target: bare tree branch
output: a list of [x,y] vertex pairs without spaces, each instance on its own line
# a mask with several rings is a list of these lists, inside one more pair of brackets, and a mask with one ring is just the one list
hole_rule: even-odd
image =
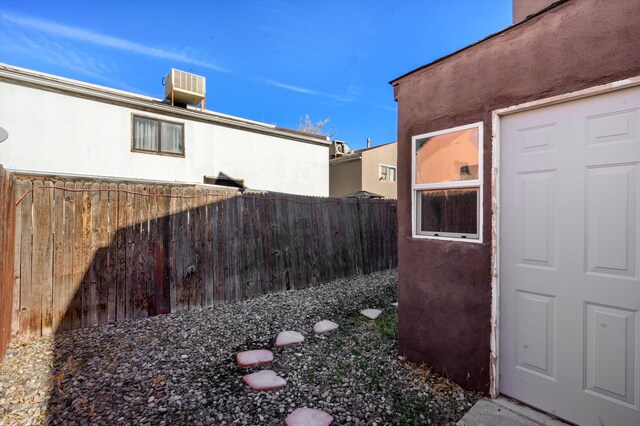
[[313,123],[309,115],[306,114],[303,121],[302,116],[299,120],[299,124],[297,130],[300,131],[313,134],[320,135],[328,136],[329,138],[333,138],[337,131],[335,129],[326,127],[330,120],[329,118]]

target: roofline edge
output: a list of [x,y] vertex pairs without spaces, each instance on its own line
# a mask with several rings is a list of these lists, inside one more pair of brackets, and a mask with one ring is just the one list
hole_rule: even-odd
[[317,136],[254,121],[211,111],[201,111],[190,109],[181,109],[164,103],[159,99],[94,84],[66,78],[10,65],[0,62],[0,81],[24,86],[37,88],[67,95],[115,104],[120,106],[131,107],[157,113],[179,117],[262,134],[279,137],[300,142],[314,144],[328,147],[331,143],[329,137],[323,136]]

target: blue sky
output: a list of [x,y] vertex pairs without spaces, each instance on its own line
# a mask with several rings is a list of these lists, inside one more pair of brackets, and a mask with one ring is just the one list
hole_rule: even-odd
[[172,67],[205,76],[207,80],[207,109],[295,129],[306,113],[315,121],[330,118],[328,126],[336,132],[334,138],[344,140],[353,148],[362,148],[369,136],[374,146],[396,140],[397,109],[389,81],[403,74],[509,26],[511,22],[511,0],[344,0],[226,1],[64,0],[1,0],[0,5],[0,62],[160,98],[165,94],[160,80]]

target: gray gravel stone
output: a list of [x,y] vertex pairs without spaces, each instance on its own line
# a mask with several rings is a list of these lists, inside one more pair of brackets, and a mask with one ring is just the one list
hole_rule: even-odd
[[[395,269],[341,280],[311,288],[271,294],[242,302],[222,304],[207,308],[67,332],[29,342],[13,341],[0,368],[0,424],[10,425],[61,424],[240,424],[281,425],[287,415],[299,407],[317,408],[334,416],[334,424],[455,424],[471,406],[478,396],[463,391],[445,380],[409,365],[397,354],[397,313],[393,309],[372,322],[358,312],[370,306],[387,306],[396,299],[397,278]],[[267,347],[276,355],[271,368],[287,380],[287,386],[276,392],[254,392],[242,382],[243,375],[262,368],[240,369],[235,362],[236,352]],[[275,337],[281,330],[299,330],[305,338],[304,343],[276,349]],[[340,323],[340,329],[326,335],[314,336],[313,325],[326,317]]]

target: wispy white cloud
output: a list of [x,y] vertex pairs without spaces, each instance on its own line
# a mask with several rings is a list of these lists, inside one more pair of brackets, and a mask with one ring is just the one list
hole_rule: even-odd
[[340,95],[323,93],[315,90],[289,84],[267,79],[262,79],[262,81],[270,85],[298,93],[323,97],[347,103],[362,103],[370,106],[376,108],[390,111],[397,112],[397,107],[364,101],[364,102],[359,99],[359,95],[361,91],[360,87],[351,85],[347,89],[347,95]]
[[336,100],[343,102],[356,102],[357,99],[355,97],[348,95],[347,96],[332,94],[325,93],[315,90],[289,84],[268,79],[262,79],[262,81],[272,86],[295,92],[305,94],[324,97]]
[[268,84],[277,87],[287,90],[293,91],[299,93],[314,95],[322,95],[322,93],[314,90],[301,87],[272,80],[264,79],[263,81]]
[[[15,31],[5,31],[2,35],[4,50],[19,51],[49,63],[65,67],[81,74],[113,84],[125,90],[140,92],[109,77],[113,72],[113,65],[109,65],[93,54],[88,53],[77,47],[78,42],[119,50],[152,58],[163,59],[202,67],[215,71],[229,73],[231,71],[209,61],[182,53],[158,48],[81,28],[61,24],[33,17],[0,11],[0,20],[13,27]],[[351,86],[347,88],[346,95],[333,94],[253,75],[234,73],[240,77],[246,78],[285,90],[306,95],[322,97],[348,103],[359,102],[359,87]],[[365,103],[378,108],[396,110],[389,107]],[[77,44],[71,46],[61,40],[67,39]]]
[[35,34],[26,34],[18,28],[12,28],[10,42],[5,33],[0,39],[0,52],[11,52],[18,55],[35,58],[42,62],[67,69],[79,74],[124,90],[141,93],[139,89],[130,86],[123,82],[109,77],[118,73],[115,64],[106,62],[101,58],[69,44]]
[[395,107],[384,105],[377,103],[366,102],[366,104],[372,106],[376,108],[382,109],[390,111],[397,112],[397,107]]
[[162,49],[103,34],[80,28],[68,26],[40,19],[6,13],[0,13],[0,18],[4,20],[23,27],[65,38],[77,41],[89,43],[96,45],[160,59],[166,59],[186,64],[199,66],[220,72],[229,72],[229,70],[208,61],[200,60],[183,54]]

